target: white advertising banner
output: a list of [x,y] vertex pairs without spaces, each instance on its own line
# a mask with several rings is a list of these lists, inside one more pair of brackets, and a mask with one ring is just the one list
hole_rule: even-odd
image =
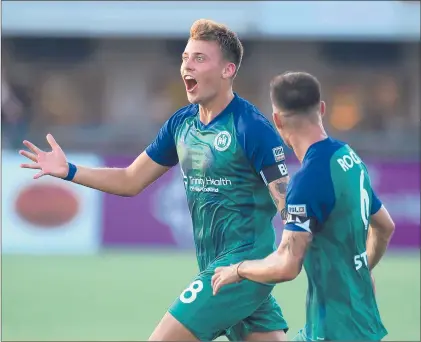
[[[2,159],[2,252],[6,254],[10,253],[27,254],[56,254],[79,253],[88,254],[97,252],[100,246],[100,240],[102,217],[102,193],[75,184],[51,177],[45,176],[37,180],[32,179],[37,170],[20,169],[20,164],[26,160],[15,152],[3,151]],[[72,154],[67,156],[73,163],[88,166],[96,167],[101,165],[101,158],[90,154]]]

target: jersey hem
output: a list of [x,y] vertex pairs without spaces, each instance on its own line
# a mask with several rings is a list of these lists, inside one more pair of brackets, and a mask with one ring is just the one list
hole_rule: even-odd
[[264,328],[258,329],[260,328],[247,329],[249,334],[254,333],[266,333],[271,332],[283,330],[286,334],[289,330],[289,328],[288,324],[278,324],[280,325],[275,328]]

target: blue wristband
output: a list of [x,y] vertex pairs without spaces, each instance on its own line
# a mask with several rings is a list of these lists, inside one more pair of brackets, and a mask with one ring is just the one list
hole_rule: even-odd
[[69,170],[67,176],[64,178],[63,179],[67,181],[72,181],[77,171],[77,167],[73,164],[72,163],[68,163]]

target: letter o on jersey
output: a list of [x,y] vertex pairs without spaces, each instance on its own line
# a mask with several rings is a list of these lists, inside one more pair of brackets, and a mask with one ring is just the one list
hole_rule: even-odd
[[345,172],[350,169],[355,165],[357,165],[361,163],[361,159],[356,155],[354,151],[351,151],[348,156],[348,154],[347,154],[338,159],[337,160],[337,161],[341,167]]

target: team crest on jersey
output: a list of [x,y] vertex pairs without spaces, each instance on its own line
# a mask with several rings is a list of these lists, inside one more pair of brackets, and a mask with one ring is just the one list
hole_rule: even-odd
[[272,149],[275,160],[275,162],[279,162],[285,159],[283,148],[284,147],[280,146]]
[[304,204],[302,205],[288,205],[287,207],[288,213],[293,215],[300,216],[307,216],[307,214],[306,205]]
[[226,131],[224,131],[219,133],[218,133],[216,137],[215,136],[214,145],[215,149],[219,151],[224,151],[228,149],[231,143],[232,138],[230,133]]

